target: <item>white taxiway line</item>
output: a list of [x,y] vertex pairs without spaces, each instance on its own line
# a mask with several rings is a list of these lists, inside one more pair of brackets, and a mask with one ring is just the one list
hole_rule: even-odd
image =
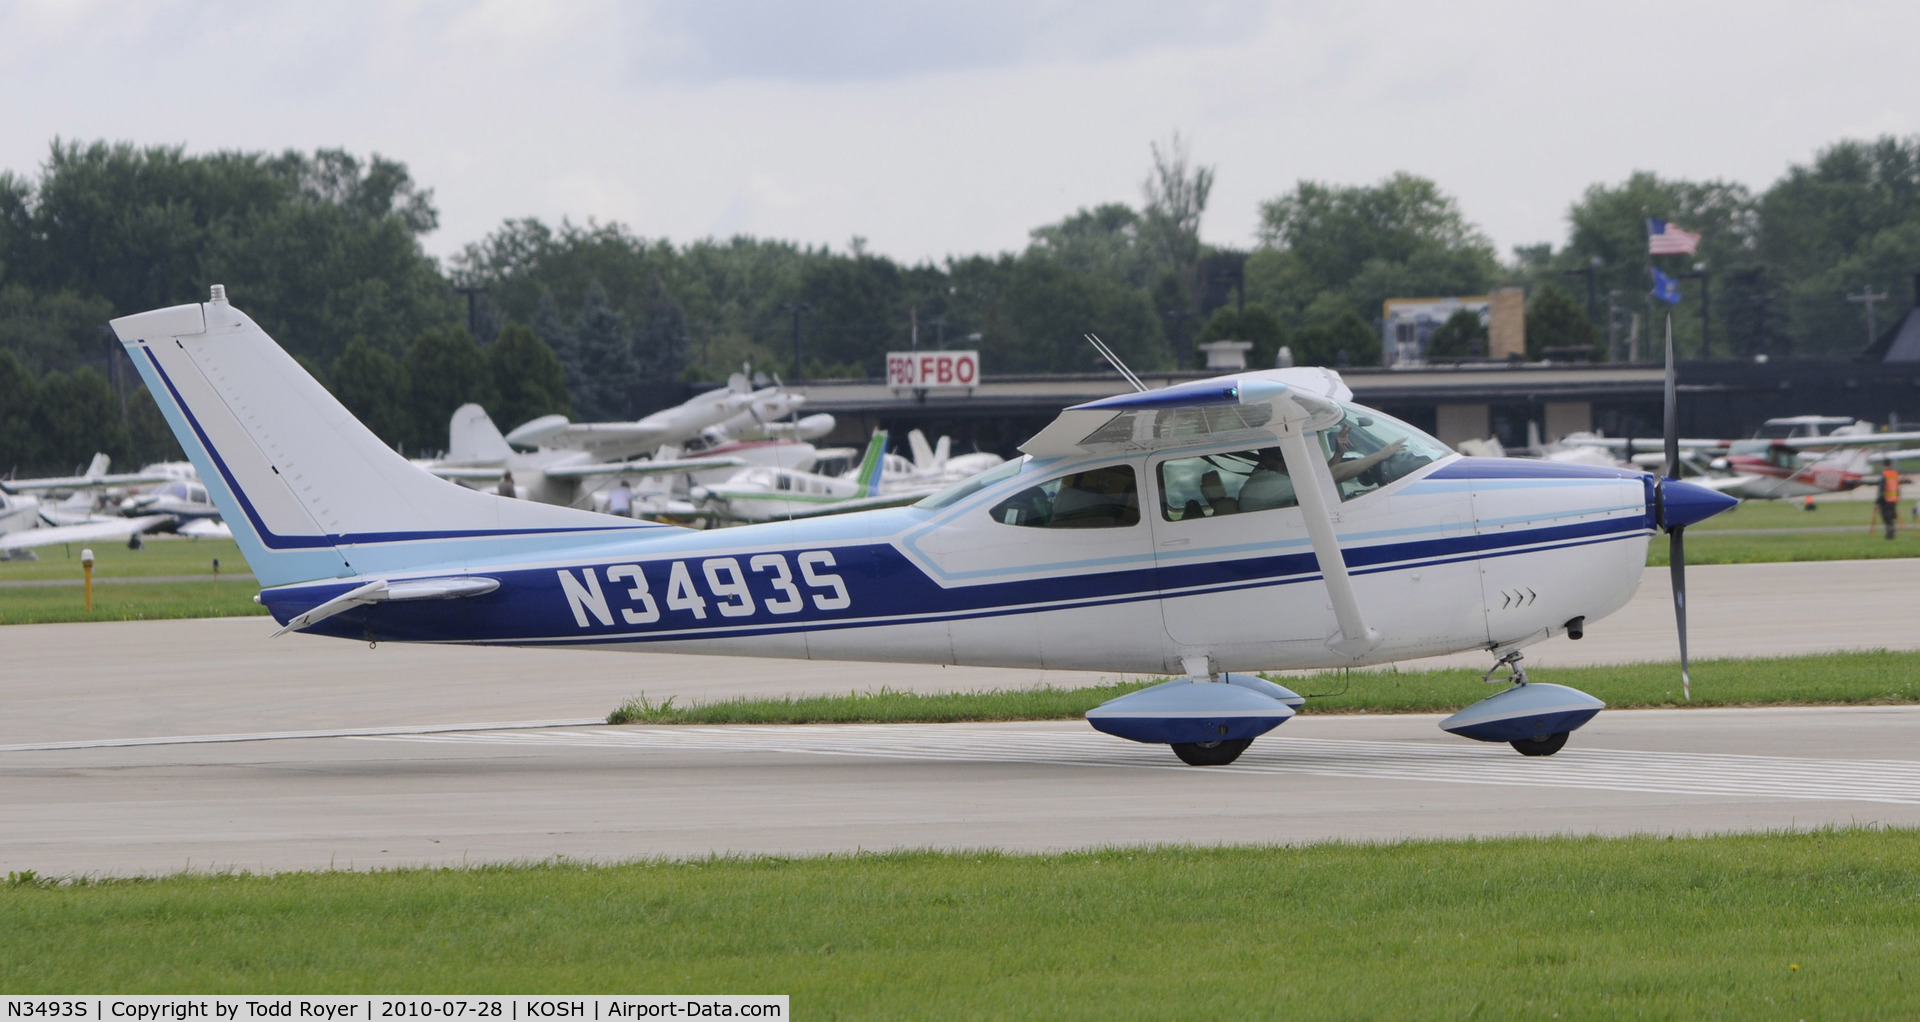
[[389,735],[427,735],[472,731],[510,731],[528,729],[604,725],[604,719],[576,719],[414,726],[336,729],[87,740],[49,743],[0,745],[0,753],[133,747],[254,742],[300,739],[366,737]]
[[[1508,785],[1687,795],[1857,801],[1920,805],[1920,760],[1846,760],[1571,747],[1552,757],[1520,757],[1505,745],[1267,737],[1257,743],[1225,773],[1291,774],[1485,785]],[[828,725],[803,727],[641,727],[488,734],[363,733],[350,736],[372,740],[500,745],[621,748],[648,751],[702,750],[860,757],[902,760],[1192,770],[1176,762],[1164,747],[1135,745],[1091,732],[1013,730],[935,725]]]

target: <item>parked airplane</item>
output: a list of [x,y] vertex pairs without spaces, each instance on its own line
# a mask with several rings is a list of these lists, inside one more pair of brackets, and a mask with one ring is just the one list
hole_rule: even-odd
[[566,416],[556,414],[539,417],[518,426],[506,434],[505,440],[512,445],[562,451],[582,452],[595,461],[615,462],[639,458],[663,446],[683,444],[708,428],[730,420],[778,392],[778,387],[752,391],[743,374],[735,374],[727,387],[705,392],[677,406],[659,411],[632,422],[571,423]]
[[[1240,671],[1358,666],[1483,648],[1513,670],[1514,686],[1442,722],[1450,731],[1538,755],[1556,752],[1603,704],[1566,686],[1526,683],[1521,649],[1555,634],[1578,635],[1627,602],[1642,574],[1649,535],[1669,531],[1685,675],[1684,527],[1733,503],[1705,488],[1621,469],[1461,457],[1418,430],[1355,403],[1337,373],[1318,369],[1259,370],[1072,406],[1022,447],[1026,456],[909,507],[700,533],[445,486],[390,451],[215,287],[210,301],[119,318],[112,324],[227,517],[281,629],[365,640],[456,642],[1182,674],[1177,680],[1111,701],[1087,715],[1095,728],[1130,739],[1168,744],[1187,763],[1224,764],[1293,713],[1294,695]],[[1675,421],[1670,370],[1667,422]]]
[[[96,452],[86,472],[77,476],[32,478],[0,481],[0,554],[46,546],[82,542],[126,541],[137,547],[141,534],[174,524],[177,520],[164,512],[131,517],[105,517],[94,514],[90,491],[160,481],[171,477],[151,467],[136,473],[109,474],[110,456]],[[71,503],[46,504],[39,495],[72,494]]]
[[760,467],[746,469],[718,485],[693,485],[688,494],[700,509],[734,521],[765,522],[912,504],[939,488],[923,486],[911,491],[886,492],[884,486],[888,432],[876,430],[857,469],[845,476],[831,476],[789,469]]
[[446,459],[416,463],[434,475],[480,487],[495,488],[511,473],[515,497],[564,506],[579,506],[589,500],[596,486],[619,477],[642,477],[710,469],[734,469],[746,462],[728,454],[687,459],[647,458],[606,462],[587,450],[542,448],[526,454],[513,449],[481,405],[470,403],[456,409],[449,423],[449,450]]
[[[1678,443],[1693,462],[1718,475],[1698,480],[1704,485],[1741,499],[1797,498],[1853,489],[1876,478],[1872,463],[1920,456],[1920,449],[1893,449],[1920,443],[1920,432],[1875,432],[1871,424],[1847,417],[1807,415],[1768,419],[1750,440],[1682,439]],[[1571,434],[1561,442],[1566,447],[1604,448],[1644,467],[1659,456],[1645,450],[1646,440],[1636,452],[1633,440]]]

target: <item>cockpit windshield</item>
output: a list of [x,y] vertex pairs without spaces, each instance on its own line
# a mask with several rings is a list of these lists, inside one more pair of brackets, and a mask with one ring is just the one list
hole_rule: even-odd
[[971,477],[948,488],[935,493],[918,502],[915,506],[928,509],[937,509],[947,507],[988,486],[1019,474],[1029,459],[1021,457]]

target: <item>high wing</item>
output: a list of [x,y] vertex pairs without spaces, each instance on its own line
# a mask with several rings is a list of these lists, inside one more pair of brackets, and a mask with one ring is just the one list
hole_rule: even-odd
[[421,465],[424,470],[437,477],[450,480],[473,481],[479,482],[498,481],[506,471],[505,465],[479,466],[455,466]]
[[1784,438],[1766,441],[1774,446],[1802,450],[1812,450],[1875,447],[1897,444],[1920,444],[1920,432],[1906,431],[1856,435]]
[[549,478],[581,479],[624,474],[639,475],[652,475],[699,471],[743,466],[747,463],[739,458],[727,456],[705,458],[638,460],[604,463],[593,463],[547,467],[540,470]]
[[[633,475],[652,475],[699,471],[743,466],[745,461],[729,456],[707,458],[640,460],[559,465],[533,469],[551,479],[584,479],[622,474]],[[443,479],[480,482],[497,481],[510,469],[506,464],[465,466],[453,465],[433,465],[421,466],[428,472]]]
[[151,515],[134,518],[117,519],[76,525],[28,529],[0,535],[0,551],[32,548],[66,543],[116,541],[125,540],[136,534],[144,533],[173,521],[173,515]]
[[1334,371],[1319,368],[1301,367],[1249,372],[1112,397],[1069,407],[1019,449],[1038,458],[1140,452],[1241,441],[1265,446],[1284,436],[1323,430],[1338,422],[1343,413],[1339,403],[1352,399],[1351,391]]
[[537,418],[517,427],[506,434],[505,439],[512,444],[529,447],[543,447],[594,452],[644,450],[660,446],[673,432],[661,426],[639,422],[572,423],[564,416],[556,414]]
[[92,465],[86,474],[76,476],[10,480],[0,480],[0,490],[7,492],[38,492],[152,484],[172,481],[173,476],[157,473],[130,473],[108,474],[103,470],[108,462],[107,456],[96,454]]
[[[1569,435],[1558,442],[1564,446],[1597,447],[1616,452],[1644,453],[1649,452],[1658,453],[1663,444],[1658,438],[1622,438],[1585,435]],[[1676,441],[1681,450],[1720,450],[1727,447],[1732,441],[1698,438],[1681,438]],[[1622,460],[1632,460],[1627,457]]]
[[916,503],[939,491],[935,488],[926,488],[904,492],[868,497],[851,498],[842,501],[797,509],[780,516],[780,520],[810,518],[909,505]]

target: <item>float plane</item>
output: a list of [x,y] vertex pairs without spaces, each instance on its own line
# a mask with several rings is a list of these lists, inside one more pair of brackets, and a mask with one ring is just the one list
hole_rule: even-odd
[[1603,706],[1589,694],[1527,679],[1520,651],[1552,635],[1578,636],[1624,605],[1638,586],[1651,534],[1669,532],[1685,679],[1684,528],[1734,503],[1712,490],[1630,469],[1461,457],[1418,429],[1355,403],[1338,373],[1313,367],[1256,371],[1145,390],[1090,402],[1069,408],[1023,445],[1024,456],[907,507],[699,532],[475,492],[432,477],[387,448],[215,286],[210,300],[116,319],[112,324],[222,511],[263,588],[258,598],[288,630],[366,641],[442,642],[1174,674],[1175,680],[1112,700],[1087,714],[1093,727],[1122,738],[1169,745],[1188,764],[1223,765],[1293,714],[1300,697],[1248,672],[1369,665],[1479,649],[1510,669],[1513,685],[1443,721],[1449,732],[1549,755]]

